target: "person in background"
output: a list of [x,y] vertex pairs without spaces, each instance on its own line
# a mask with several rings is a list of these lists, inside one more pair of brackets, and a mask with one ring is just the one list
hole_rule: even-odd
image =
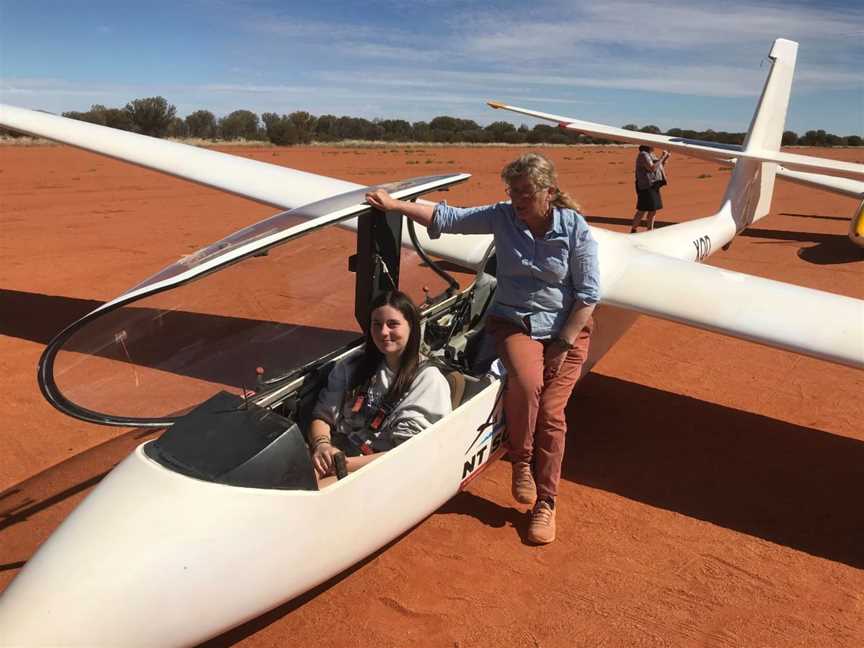
[[346,467],[351,472],[378,458],[385,452],[416,435],[451,411],[450,390],[446,380],[437,367],[424,362],[419,354],[421,331],[418,311],[408,296],[398,291],[390,291],[373,301],[366,343],[362,354],[340,362],[331,370],[327,386],[321,391],[313,413],[308,436],[313,463],[319,479],[335,473],[334,457],[342,451],[347,456]]
[[566,429],[565,407],[586,360],[593,322],[592,313],[600,297],[597,245],[575,201],[559,188],[553,164],[540,154],[527,153],[506,166],[500,173],[510,200],[476,208],[456,208],[443,203],[428,205],[394,200],[384,189],[367,193],[367,201],[381,211],[398,211],[427,228],[431,239],[444,233],[493,234],[497,260],[497,288],[485,325],[507,370],[504,404],[508,439],[507,447],[512,466],[512,493],[517,502],[532,505],[526,533],[528,541],[542,545],[554,541],[556,534],[556,502],[564,452]]
[[653,147],[640,144],[635,163],[635,179],[637,198],[636,211],[634,215],[630,232],[635,233],[647,215],[647,229],[653,231],[656,212],[663,208],[660,188],[666,184],[665,165],[670,156],[668,151],[664,152],[660,158],[655,158],[652,153]]

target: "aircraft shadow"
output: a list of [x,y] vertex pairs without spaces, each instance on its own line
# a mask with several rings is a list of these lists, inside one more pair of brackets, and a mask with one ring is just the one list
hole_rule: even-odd
[[864,260],[864,250],[852,244],[846,235],[805,232],[798,232],[755,228],[746,230],[739,235],[756,238],[807,243],[812,242],[817,244],[810,247],[800,248],[797,253],[798,257],[807,262],[819,265],[828,265],[852,263]]
[[438,510],[436,514],[464,515],[471,516],[486,525],[495,528],[502,528],[506,526],[521,528],[525,515],[513,506],[504,506],[486,499],[469,491],[461,491]]
[[749,228],[740,233],[739,236],[754,238],[801,242],[812,242],[822,244],[833,244],[837,243],[841,244],[845,247],[853,247],[845,235],[810,232],[803,232],[786,230],[766,229],[756,227]]
[[851,245],[847,237],[839,237],[840,240],[822,243],[808,248],[804,248],[798,251],[798,255],[802,260],[819,265],[826,265],[864,261],[864,249]]
[[102,301],[48,295],[5,289],[0,289],[0,308],[4,313],[4,317],[0,319],[0,335],[33,341],[46,344],[67,325],[102,305]]
[[826,220],[847,222],[847,224],[850,219],[848,217],[834,216],[828,216],[813,214],[807,214],[787,212],[782,212],[778,215],[785,216],[803,218]]
[[563,478],[764,539],[860,569],[864,567],[864,546],[860,538],[864,523],[864,508],[860,504],[860,494],[864,489],[864,442],[854,439],[592,373],[586,377],[568,405],[568,444],[563,467]]
[[[137,341],[134,348],[135,365],[239,388],[254,386],[257,366],[266,358],[274,363],[265,368],[269,371],[283,367],[298,366],[357,339],[360,334],[353,331],[195,312],[177,311],[164,312],[144,307],[127,306],[123,308],[125,318],[132,321],[131,327],[140,327],[146,335],[153,328],[154,334]],[[0,334],[46,344],[63,328],[100,305],[99,301],[0,289],[0,308],[4,313],[0,326]],[[116,344],[99,347],[87,347],[73,338],[63,347],[68,350],[128,363],[129,358],[120,353]],[[201,340],[220,353],[207,357],[198,352]],[[286,355],[281,363],[276,356],[280,351]],[[241,384],[240,376],[249,377],[245,384]],[[98,320],[91,325],[96,329],[100,326]],[[109,321],[103,325],[109,329],[112,325]],[[171,340],[171,346],[165,345],[164,340]]]
[[[845,234],[833,234],[752,228],[744,231],[739,235],[756,238],[807,243],[817,243],[813,246],[799,249],[798,255],[802,260],[819,265],[828,265],[850,263],[864,260],[864,250],[852,244]],[[810,216],[820,218],[828,218],[830,217]]]
[[118,463],[143,441],[156,438],[162,430],[134,429],[57,464],[0,493],[0,577],[7,581],[14,573],[4,577],[3,572],[10,572],[21,568],[53,530],[67,517],[80,500]]
[[0,564],[0,572],[11,570],[15,570],[19,569],[24,566],[25,562],[13,562],[15,563]]

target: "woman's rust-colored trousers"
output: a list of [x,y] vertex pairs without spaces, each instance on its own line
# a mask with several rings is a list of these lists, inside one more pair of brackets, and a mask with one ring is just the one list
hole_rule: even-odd
[[551,376],[544,363],[544,351],[551,341],[532,339],[524,330],[510,322],[496,317],[489,317],[485,328],[494,338],[498,355],[507,369],[507,381],[504,396],[504,409],[508,439],[506,445],[511,462],[526,461],[531,464],[539,498],[550,497],[554,499],[557,495],[565,446],[566,426],[565,409],[573,389],[581,374],[583,364],[587,357],[593,320],[581,332],[557,374]]

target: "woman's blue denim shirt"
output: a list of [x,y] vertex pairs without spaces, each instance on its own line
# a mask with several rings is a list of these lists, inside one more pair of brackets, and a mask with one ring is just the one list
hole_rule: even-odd
[[443,202],[437,205],[428,232],[431,238],[437,238],[443,233],[476,234],[494,234],[497,262],[497,289],[489,314],[503,318],[523,327],[536,340],[555,336],[567,320],[574,303],[596,304],[600,298],[598,247],[584,218],[578,212],[564,208],[553,207],[552,227],[542,238],[536,239],[509,202],[473,208],[454,208]]

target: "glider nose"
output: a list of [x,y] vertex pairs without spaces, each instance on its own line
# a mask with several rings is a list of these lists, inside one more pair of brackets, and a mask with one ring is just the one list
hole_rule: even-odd
[[0,646],[194,646],[256,616],[331,577],[350,564],[350,552],[328,551],[327,556],[309,559],[325,531],[311,522],[320,517],[320,499],[317,492],[234,487],[190,478],[170,470],[148,458],[142,445],[108,474],[38,550],[0,597]]
[[[166,529],[160,528],[159,520],[142,502],[147,499],[147,479],[142,479],[141,468],[133,453],[107,476],[35,553],[0,597],[0,646],[71,646],[176,645],[168,636],[161,634],[153,614],[175,625],[179,619],[170,619],[172,613],[164,604],[172,599],[165,582],[173,578],[170,564],[161,574],[157,564],[160,545],[165,543]],[[150,631],[142,622],[149,617]],[[160,497],[163,510],[167,503]]]

